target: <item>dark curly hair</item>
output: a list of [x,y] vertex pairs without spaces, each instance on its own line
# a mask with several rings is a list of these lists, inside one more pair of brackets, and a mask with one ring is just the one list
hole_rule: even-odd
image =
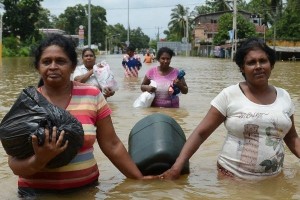
[[162,47],[158,50],[157,54],[156,59],[159,60],[162,54],[165,53],[169,54],[171,59],[175,54],[173,50],[167,47]]
[[[252,50],[257,50],[259,49],[265,52],[266,53],[272,68],[274,67],[276,60],[276,52],[267,45],[266,44],[264,41],[258,38],[249,38],[241,44],[239,48],[238,48],[234,58],[235,63],[237,64],[241,72],[243,70],[246,55]],[[245,75],[243,72],[242,74],[245,79]]]
[[82,50],[82,59],[84,56],[85,52],[89,51],[92,52],[93,55],[96,59],[96,57],[95,53],[93,49],[89,47],[85,48]]
[[43,51],[48,47],[54,45],[61,47],[69,58],[71,60],[73,68],[75,69],[76,66],[78,61],[77,59],[77,55],[75,47],[75,43],[69,38],[66,37],[62,35],[57,34],[53,34],[49,36],[42,41],[35,51],[35,56],[34,65],[37,70],[39,67],[39,62],[41,58]]

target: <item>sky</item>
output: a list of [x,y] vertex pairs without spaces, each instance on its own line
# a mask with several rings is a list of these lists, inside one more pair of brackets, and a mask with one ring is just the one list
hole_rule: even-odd
[[[112,25],[119,23],[123,25],[127,30],[128,24],[128,15],[129,17],[129,28],[134,29],[140,27],[145,35],[147,35],[152,39],[156,39],[158,33],[160,38],[164,38],[163,30],[167,30],[168,24],[170,20],[171,9],[175,8],[177,4],[181,4],[185,7],[189,7],[190,13],[194,8],[195,6],[204,5],[206,0],[140,0],[45,0],[41,3],[42,7],[47,8],[52,14],[57,16],[62,13],[68,7],[72,7],[78,4],[82,4],[83,5],[87,4],[91,1],[91,4],[95,6],[100,6],[106,9],[107,15],[107,24]],[[129,3],[129,16],[128,13],[128,1]]]

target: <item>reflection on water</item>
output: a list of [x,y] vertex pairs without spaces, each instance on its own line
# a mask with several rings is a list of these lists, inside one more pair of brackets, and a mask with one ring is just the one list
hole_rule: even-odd
[[[105,199],[221,199],[300,199],[300,164],[298,159],[290,153],[288,148],[283,173],[274,179],[257,182],[239,181],[217,176],[216,161],[226,134],[223,124],[211,135],[190,160],[191,173],[175,181],[139,181],[127,179],[118,171],[95,145],[95,153],[101,172],[100,183],[97,187],[81,190],[74,194],[44,196],[43,199]],[[116,131],[127,148],[128,136],[132,127],[143,117],[156,112],[161,112],[174,118],[180,125],[188,137],[204,116],[210,105],[211,99],[225,87],[243,80],[237,66],[229,60],[200,58],[173,57],[171,65],[186,70],[185,78],[189,88],[189,94],[180,96],[180,108],[176,109],[166,108],[132,108],[133,101],[141,94],[140,85],[146,70],[158,63],[153,63],[149,65],[144,64],[137,79],[125,80],[121,63],[122,55],[112,55],[110,56],[98,56],[98,59],[106,59],[112,69],[119,84],[119,89],[114,96],[107,99],[113,111],[112,117]],[[31,64],[32,60],[28,58],[3,59],[3,63],[0,67],[0,120],[5,115],[22,89],[30,85],[36,85],[39,76]],[[275,66],[270,81],[274,85],[285,88],[289,92],[296,107],[295,120],[296,128],[300,134],[300,62],[278,62]],[[7,164],[7,156],[0,144],[0,199],[16,199],[17,177],[13,175]]]

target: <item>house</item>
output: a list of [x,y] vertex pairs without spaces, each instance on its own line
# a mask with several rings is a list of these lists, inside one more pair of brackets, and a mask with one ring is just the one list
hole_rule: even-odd
[[[193,33],[194,40],[195,42],[195,46],[199,45],[201,42],[208,43],[212,43],[214,37],[218,32],[218,21],[220,17],[224,14],[228,13],[232,13],[234,11],[230,10],[232,11],[223,11],[205,14],[200,15],[195,18],[194,21],[195,25]],[[247,19],[255,25],[256,31],[259,35],[264,36],[266,30],[266,26],[262,24],[262,19],[259,15],[255,15],[251,13],[244,11],[238,11],[238,13],[245,17]]]
[[[230,41],[223,45],[215,47],[212,44],[213,39],[218,32],[218,21],[220,17],[224,14],[234,12],[231,10],[229,11],[222,11],[213,13],[198,15],[194,20],[195,27],[194,25],[193,35],[194,41],[193,46],[197,51],[197,55],[223,57],[228,58],[231,53],[231,45]],[[293,42],[277,40],[273,38],[274,39],[266,42],[269,46],[273,47],[276,52],[277,58],[279,60],[287,60],[291,61],[300,60],[300,42]],[[256,32],[260,38],[265,38],[265,34],[267,30],[267,26],[262,23],[262,18],[258,15],[254,14],[244,11],[239,11],[237,12],[247,19],[255,25]],[[205,45],[199,45],[203,43]]]

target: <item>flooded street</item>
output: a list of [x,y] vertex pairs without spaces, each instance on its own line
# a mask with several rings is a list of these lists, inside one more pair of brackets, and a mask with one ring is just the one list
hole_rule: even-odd
[[[113,166],[100,150],[97,144],[95,144],[95,154],[100,170],[100,184],[96,187],[83,190],[74,194],[44,196],[42,199],[70,199],[74,200],[111,199],[202,199],[206,200],[221,199],[300,199],[300,161],[287,148],[283,173],[272,179],[256,182],[233,180],[229,178],[219,177],[216,168],[216,161],[226,135],[225,127],[221,125],[203,144],[190,160],[190,174],[182,176],[177,181],[163,181],[159,180],[145,181],[139,181],[127,179]],[[130,80],[124,78],[123,69],[121,65],[122,55],[97,56],[98,61],[105,59],[111,68],[119,85],[119,89],[114,96],[108,99],[109,104],[113,111],[112,118],[117,133],[127,148],[129,132],[141,118],[153,113],[159,112],[169,115],[175,119],[188,137],[206,113],[210,106],[210,101],[225,87],[244,80],[235,63],[230,60],[193,57],[173,57],[171,66],[186,70],[185,79],[189,88],[189,94],[180,96],[180,108],[133,108],[133,101],[141,94],[140,85],[147,69],[159,63],[143,64],[138,79]],[[0,121],[4,117],[22,89],[30,85],[37,85],[38,77],[30,58],[4,58],[0,71]],[[286,89],[290,94],[296,108],[295,117],[296,130],[300,133],[300,62],[277,62],[270,79],[271,84]],[[8,167],[6,154],[0,143],[0,199],[17,199],[17,178]]]

